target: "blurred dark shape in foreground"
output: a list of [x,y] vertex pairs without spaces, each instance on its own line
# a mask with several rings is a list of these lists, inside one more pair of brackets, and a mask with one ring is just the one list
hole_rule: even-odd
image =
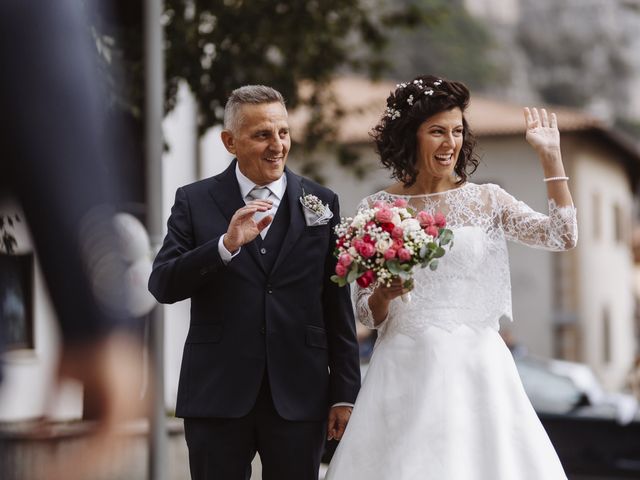
[[88,471],[99,468],[100,461],[116,442],[115,424],[140,413],[139,379],[133,366],[141,364],[141,347],[130,333],[131,319],[124,308],[125,283],[121,280],[127,265],[119,252],[114,225],[114,186],[109,181],[109,165],[116,153],[105,139],[104,113],[96,93],[101,91],[93,62],[92,45],[80,3],[72,0],[45,2],[33,0],[8,0],[0,3],[0,107],[5,120],[0,135],[0,194],[15,196],[21,204],[31,231],[62,333],[62,348],[58,376],[80,380],[96,417],[95,433],[87,438],[85,449],[69,458],[60,458],[57,465],[48,465],[41,478],[89,478]]

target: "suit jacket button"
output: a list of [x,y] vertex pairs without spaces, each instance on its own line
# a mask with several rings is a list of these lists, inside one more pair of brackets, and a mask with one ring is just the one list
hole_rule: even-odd
[[265,328],[263,325],[260,329],[260,333],[264,335],[266,332]]
[[264,255],[264,254],[268,253],[267,252],[266,248],[262,247],[260,250],[260,253]]

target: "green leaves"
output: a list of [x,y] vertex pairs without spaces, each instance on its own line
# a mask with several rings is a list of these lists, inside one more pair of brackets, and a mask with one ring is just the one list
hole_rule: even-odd
[[450,248],[453,244],[452,245],[453,237],[453,232],[449,229],[441,229],[440,233],[438,238],[439,238],[440,245],[446,245],[450,243],[451,243]]
[[363,274],[358,272],[357,266],[354,265],[348,273],[346,279],[347,282],[350,283],[354,282],[358,277],[362,275]]
[[344,278],[337,275],[332,275],[330,278],[331,281],[338,284],[339,287],[343,287],[343,286],[347,285],[348,282]]

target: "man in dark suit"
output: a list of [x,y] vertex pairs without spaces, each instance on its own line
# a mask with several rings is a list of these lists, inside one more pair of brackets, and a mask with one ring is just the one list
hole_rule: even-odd
[[245,86],[234,91],[226,104],[222,139],[228,151],[237,157],[222,174],[179,188],[168,224],[168,232],[154,265],[148,288],[160,302],[171,303],[191,297],[191,322],[184,350],[179,384],[176,415],[185,418],[185,434],[189,451],[191,475],[194,480],[237,480],[250,478],[250,464],[257,451],[260,455],[265,480],[317,480],[325,434],[338,440],[343,433],[360,385],[358,350],[349,291],[329,281],[335,265],[332,255],[334,244],[333,226],[339,221],[338,197],[331,191],[288,170],[285,165],[291,143],[284,99],[276,90],[263,86]]

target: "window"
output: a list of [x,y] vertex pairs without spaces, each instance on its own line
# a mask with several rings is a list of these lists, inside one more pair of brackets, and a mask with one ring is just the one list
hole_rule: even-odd
[[592,232],[594,240],[599,240],[601,235],[601,199],[599,193],[593,193],[592,198],[592,204],[593,226],[593,230]]
[[0,254],[0,341],[4,344],[2,349],[9,350],[34,348],[33,333],[33,253],[16,255]]

